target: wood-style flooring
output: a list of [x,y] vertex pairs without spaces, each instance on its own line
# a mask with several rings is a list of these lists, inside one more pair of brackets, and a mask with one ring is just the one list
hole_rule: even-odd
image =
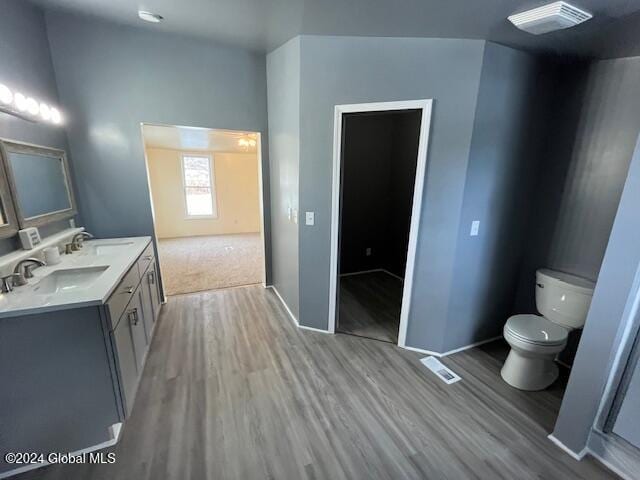
[[171,297],[161,314],[134,408],[116,448],[117,462],[112,465],[74,465],[52,466],[17,477],[51,480],[266,479],[457,479],[601,479],[616,478],[590,457],[578,463],[545,438],[552,428],[560,404],[559,391],[523,392],[511,388],[500,379],[499,370],[506,351],[500,343],[443,358],[443,362],[461,376],[463,380],[448,387],[419,363],[420,355],[390,344],[346,335],[332,335],[295,328],[273,291],[255,286]]
[[337,331],[350,334],[393,343],[397,345],[403,287],[403,283],[400,279],[382,271],[371,272],[344,276],[340,277],[339,313],[337,325]]

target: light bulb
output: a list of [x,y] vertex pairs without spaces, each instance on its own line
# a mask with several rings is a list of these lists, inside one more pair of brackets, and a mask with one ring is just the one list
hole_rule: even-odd
[[10,105],[13,101],[13,95],[11,91],[6,85],[2,84],[0,84],[0,102],[6,105]]
[[18,92],[14,96],[14,101],[16,108],[20,111],[25,111],[27,108],[27,99],[23,94]]
[[51,110],[49,106],[45,103],[41,103],[40,106],[40,116],[45,120],[49,120],[51,117]]
[[34,98],[30,97],[26,99],[26,108],[28,112],[32,115],[38,115],[39,111],[39,104]]
[[60,112],[55,108],[51,108],[50,111],[51,121],[56,124],[57,124],[61,123],[62,119]]

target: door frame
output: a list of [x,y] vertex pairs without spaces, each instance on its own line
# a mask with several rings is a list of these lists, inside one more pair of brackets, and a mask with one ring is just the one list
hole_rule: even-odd
[[[149,165],[144,137],[144,126],[154,126],[180,128],[190,128],[206,130],[212,130],[235,133],[251,133],[256,134],[256,151],[258,166],[258,183],[261,245],[263,258],[263,272],[261,285],[265,288],[267,287],[268,267],[266,242],[265,221],[265,208],[263,167],[262,142],[262,133],[258,131],[248,130],[237,130],[222,128],[194,126],[178,125],[153,122],[140,122],[140,136],[144,158],[147,184],[153,229],[152,239],[157,253],[158,249],[158,239],[156,231],[156,221],[154,207]],[[164,282],[159,254],[157,254],[158,277],[160,278],[161,294],[162,303],[166,303],[167,297],[165,293]],[[206,155],[210,155],[209,151]]]
[[333,173],[332,184],[331,236],[330,273],[328,328],[329,333],[335,333],[337,314],[337,296],[340,214],[342,147],[342,135],[343,115],[350,113],[377,112],[385,112],[403,110],[422,110],[411,218],[407,255],[398,338],[398,347],[406,347],[406,338],[413,286],[416,252],[423,198],[433,100],[429,99],[415,100],[338,105],[335,106],[334,115]]

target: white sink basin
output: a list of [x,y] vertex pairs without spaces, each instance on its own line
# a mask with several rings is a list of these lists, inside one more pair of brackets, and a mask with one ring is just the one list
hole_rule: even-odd
[[34,293],[42,295],[56,293],[71,292],[85,289],[90,287],[109,266],[97,266],[93,267],[63,269],[57,270],[44,277],[37,283],[33,289]]
[[98,255],[105,255],[116,254],[123,251],[127,248],[134,244],[132,243],[134,242],[127,241],[123,242],[115,242],[103,243],[91,245],[85,245],[84,248],[87,254]]

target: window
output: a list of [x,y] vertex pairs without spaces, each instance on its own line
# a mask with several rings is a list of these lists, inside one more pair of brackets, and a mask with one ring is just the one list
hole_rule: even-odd
[[183,155],[182,159],[184,191],[185,197],[186,211],[187,217],[216,217],[215,193],[213,188],[214,180],[213,164],[210,156],[187,155]]

